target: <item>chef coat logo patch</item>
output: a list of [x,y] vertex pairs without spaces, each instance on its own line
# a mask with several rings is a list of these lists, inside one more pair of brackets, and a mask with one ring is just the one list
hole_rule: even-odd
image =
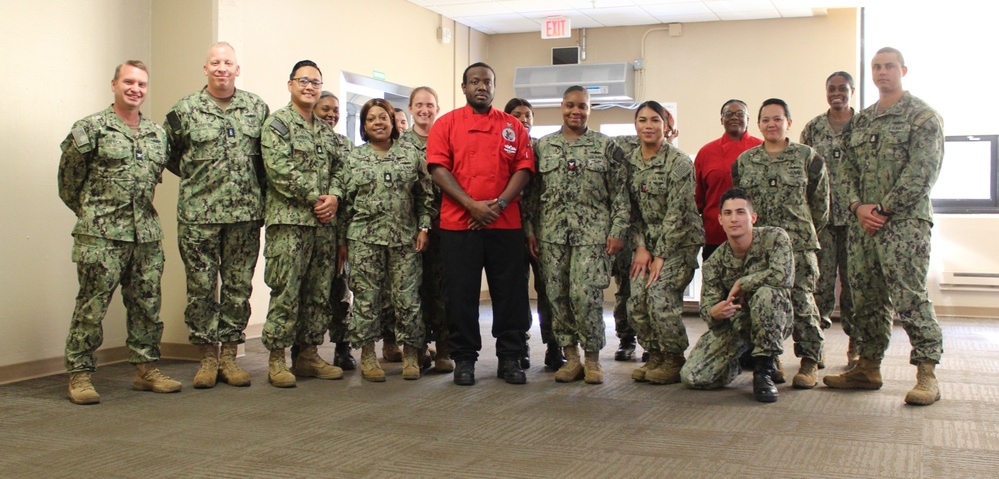
[[502,132],[502,136],[506,141],[513,142],[517,139],[514,131],[512,127],[512,124],[508,123],[506,127]]
[[512,145],[507,144],[503,146],[504,151],[509,154],[515,154],[516,152],[516,148]]

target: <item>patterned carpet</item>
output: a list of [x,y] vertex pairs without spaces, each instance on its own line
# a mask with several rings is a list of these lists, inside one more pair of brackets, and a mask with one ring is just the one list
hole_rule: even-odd
[[[905,333],[897,326],[882,370],[886,385],[879,391],[795,390],[784,384],[779,402],[767,405],[752,401],[751,372],[744,372],[730,387],[717,391],[691,391],[679,385],[657,386],[632,382],[629,372],[640,364],[612,361],[617,344],[609,314],[608,344],[601,354],[606,377],[604,385],[557,384],[542,365],[544,348],[535,324],[527,386],[511,386],[495,377],[496,361],[489,336],[490,312],[484,302],[482,329],[487,348],[478,364],[475,387],[453,386],[450,375],[430,373],[418,381],[402,381],[400,363],[384,363],[389,381],[379,384],[364,382],[356,370],[337,382],[301,378],[296,389],[282,390],[266,384],[266,353],[258,340],[250,341],[241,364],[254,375],[251,388],[192,389],[194,362],[162,361],[162,370],[185,384],[182,393],[162,395],[128,389],[134,369],[126,363],[102,367],[94,377],[103,404],[85,407],[72,405],[65,397],[66,377],[61,375],[0,386],[0,478],[300,478],[311,477],[348,478],[626,478],[733,478],[737,477],[818,478],[958,478],[999,477],[999,321],[986,319],[942,318],[946,354],[938,371],[944,400],[931,407],[907,407],[901,399],[915,381],[915,367],[908,365],[909,346]],[[843,370],[847,340],[837,324],[827,332],[828,364],[819,376]],[[699,318],[686,319],[692,345],[705,329]],[[782,358],[790,378],[798,362],[789,351]],[[324,345],[319,352],[329,360],[332,346]]]

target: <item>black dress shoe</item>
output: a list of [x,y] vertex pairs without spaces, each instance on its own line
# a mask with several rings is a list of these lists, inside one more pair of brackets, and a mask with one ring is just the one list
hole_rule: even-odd
[[521,367],[520,361],[512,358],[506,359],[501,358],[499,364],[497,371],[497,377],[504,379],[508,384],[526,384],[526,375],[524,371]]
[[525,343],[524,350],[522,356],[519,360],[520,366],[523,369],[529,369],[531,365],[530,356],[530,349],[529,344]]
[[632,361],[634,358],[636,347],[636,338],[633,336],[622,337],[619,346],[615,354],[615,361]]
[[356,363],[350,352],[351,350],[347,343],[337,343],[334,352],[333,365],[339,367],[344,370],[356,370]]
[[554,342],[550,342],[547,346],[545,357],[545,364],[546,368],[552,371],[556,371],[564,365],[566,361],[562,349]]
[[453,375],[453,382],[458,385],[469,386],[474,385],[475,381],[474,371],[475,369],[475,362],[471,360],[458,360],[456,363]]

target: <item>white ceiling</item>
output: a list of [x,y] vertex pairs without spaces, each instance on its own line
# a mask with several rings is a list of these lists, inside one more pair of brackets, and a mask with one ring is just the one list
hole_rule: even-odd
[[571,29],[656,24],[820,16],[825,15],[827,8],[862,6],[864,0],[614,0],[407,0],[413,3],[487,34],[540,32],[546,17],[561,16],[569,18]]

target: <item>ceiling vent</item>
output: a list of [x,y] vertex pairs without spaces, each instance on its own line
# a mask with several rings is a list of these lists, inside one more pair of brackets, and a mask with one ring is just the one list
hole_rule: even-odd
[[614,63],[541,66],[516,68],[514,83],[515,95],[530,101],[534,107],[551,107],[560,105],[564,93],[567,88],[574,85],[580,85],[589,91],[592,104],[630,104],[635,102],[634,66],[630,63]]

